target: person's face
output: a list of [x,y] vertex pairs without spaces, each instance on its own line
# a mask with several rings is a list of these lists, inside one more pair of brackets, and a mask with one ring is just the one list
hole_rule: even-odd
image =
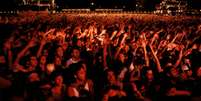
[[80,56],[80,51],[76,49],[74,49],[72,53],[72,56],[75,58],[79,58]]
[[77,41],[77,46],[80,47],[82,46],[82,41],[80,40]]
[[38,62],[35,56],[31,56],[33,57],[30,57],[30,66],[34,66],[33,67],[37,66]]
[[123,53],[120,53],[119,56],[120,61],[122,61],[122,63],[125,59],[125,57]]
[[0,64],[5,64],[6,62],[5,58],[2,54],[2,56],[0,56]]
[[148,70],[146,74],[147,79],[149,80],[153,80],[154,77],[153,74],[152,70]]
[[40,79],[37,73],[32,73],[31,75],[30,73],[29,80],[30,82],[39,81]]
[[187,74],[184,72],[182,73],[181,74],[181,78],[184,80],[188,79],[187,78]]
[[178,75],[178,70],[174,68],[172,68],[170,72],[173,77],[177,77]]
[[56,66],[59,65],[61,65],[61,59],[58,57],[56,57],[54,63]]
[[201,77],[201,67],[199,67],[199,69],[197,71],[197,76],[200,77]]
[[66,41],[62,46],[63,50],[66,50],[68,47],[68,43]]
[[76,73],[78,74],[76,74],[78,79],[82,81],[86,80],[86,70],[85,72],[84,68],[82,68]]
[[56,53],[57,51],[57,54],[59,57],[63,57],[63,51],[62,47],[58,47]]
[[185,61],[185,64],[191,64],[190,61],[190,59],[185,59],[184,63]]
[[63,83],[63,77],[60,75],[56,77],[55,80],[56,85],[64,84]]
[[42,56],[40,59],[40,63],[43,64],[47,63],[46,62],[46,56]]
[[115,75],[113,71],[109,71],[107,74],[107,79],[109,82],[113,82],[117,79],[115,79]]
[[127,53],[129,50],[130,49],[128,45],[127,44],[124,48],[125,52]]

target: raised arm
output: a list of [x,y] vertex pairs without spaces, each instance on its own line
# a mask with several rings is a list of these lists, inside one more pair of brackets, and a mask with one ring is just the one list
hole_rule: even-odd
[[163,69],[161,67],[160,62],[153,49],[152,45],[149,45],[151,50],[151,52],[153,56],[156,63],[158,72],[163,72]]
[[40,45],[40,46],[37,52],[37,58],[41,56],[41,53],[43,48],[46,43],[46,40],[44,39],[42,39]]
[[107,62],[107,58],[108,52],[107,51],[109,42],[108,41],[110,40],[104,39],[103,46],[103,61],[104,69],[107,69],[108,67]]
[[121,50],[124,46],[125,45],[121,44],[120,45],[117,49],[114,56],[114,59],[117,59],[119,54]]
[[18,64],[20,60],[28,50],[29,48],[35,46],[35,39],[33,37],[21,52],[20,50],[20,52],[17,56],[17,57],[14,62],[14,64]]
[[147,54],[146,45],[146,41],[144,39],[142,42],[143,51],[144,49],[144,54],[146,65],[147,66],[149,67],[149,59]]
[[116,36],[119,37],[123,32],[124,34],[124,29],[125,25],[123,23],[120,27],[120,29]]
[[157,35],[163,31],[163,29],[161,29],[161,30],[155,33],[151,40],[151,46],[153,44],[155,40],[159,38],[159,35]]
[[13,58],[12,54],[12,50],[11,52],[12,43],[11,45],[12,41],[10,40],[9,40],[5,42],[4,45],[4,50],[7,54],[8,58],[8,65],[10,69],[12,66],[12,58],[13,60],[12,56]]
[[178,67],[182,59],[184,46],[179,46],[180,50],[179,57],[178,59],[174,65],[175,68]]
[[120,45],[117,50],[114,57],[116,60],[122,48],[124,47],[125,41],[128,35],[126,34],[128,33],[125,33],[123,38],[122,39],[120,43]]

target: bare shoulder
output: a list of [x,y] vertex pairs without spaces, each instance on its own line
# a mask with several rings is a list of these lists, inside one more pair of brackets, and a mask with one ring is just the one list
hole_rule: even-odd
[[75,95],[74,92],[74,87],[72,86],[68,86],[67,89],[67,94],[70,98],[71,97]]

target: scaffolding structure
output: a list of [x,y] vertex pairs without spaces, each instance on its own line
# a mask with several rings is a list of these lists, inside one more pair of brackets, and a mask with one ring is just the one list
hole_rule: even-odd
[[187,0],[164,0],[160,3],[159,7],[157,7],[156,13],[160,14],[175,15],[184,15],[187,10],[188,3],[187,5]]

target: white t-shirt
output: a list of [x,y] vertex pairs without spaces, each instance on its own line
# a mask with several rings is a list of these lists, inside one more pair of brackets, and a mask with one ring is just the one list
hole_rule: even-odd
[[66,68],[68,68],[71,64],[76,63],[77,63],[81,60],[80,59],[76,61],[71,58],[66,62]]

